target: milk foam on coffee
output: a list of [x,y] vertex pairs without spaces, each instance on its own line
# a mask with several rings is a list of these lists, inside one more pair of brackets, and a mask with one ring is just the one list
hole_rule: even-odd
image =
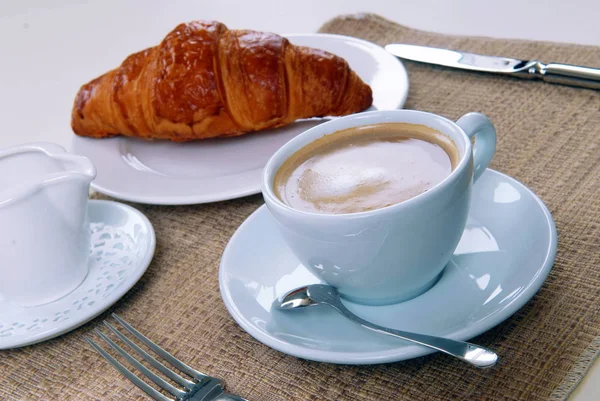
[[386,123],[352,128],[327,135],[301,149],[284,162],[276,175],[274,185],[277,196],[285,203],[298,210],[321,213],[354,213],[386,207],[414,197],[430,189],[449,176],[458,161],[458,151],[450,138],[426,126],[403,123]]

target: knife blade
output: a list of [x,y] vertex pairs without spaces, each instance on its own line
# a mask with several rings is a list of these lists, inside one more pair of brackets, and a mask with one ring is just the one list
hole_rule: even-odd
[[388,44],[385,48],[388,52],[400,58],[413,61],[472,71],[501,74],[528,79],[540,79],[547,82],[593,89],[600,89],[600,69],[559,63],[553,63],[545,64],[537,60],[521,60],[512,58],[483,55],[452,50],[430,47],[405,44]]

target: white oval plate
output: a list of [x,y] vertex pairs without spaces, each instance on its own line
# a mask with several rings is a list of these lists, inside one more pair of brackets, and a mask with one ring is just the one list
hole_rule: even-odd
[[109,201],[91,200],[88,207],[92,240],[88,263],[89,271],[83,282],[72,292],[54,302],[34,307],[20,307],[0,298],[0,349],[14,348],[41,342],[55,337],[77,328],[103,312],[123,296],[142,276],[151,262],[155,248],[155,235],[152,225],[142,213],[127,205]]
[[[499,172],[487,170],[474,186],[472,203],[465,231],[451,261],[434,287],[422,295],[407,302],[384,306],[368,306],[344,302],[354,313],[377,324],[397,329],[463,340],[467,340],[492,328],[520,309],[539,289],[550,271],[556,254],[557,236],[552,216],[541,200],[521,183]],[[370,364],[400,361],[432,353],[430,349],[367,330],[349,321],[327,306],[294,311],[280,311],[272,307],[273,302],[280,296],[299,286],[320,282],[317,278],[293,256],[279,234],[273,218],[263,205],[243,223],[232,237],[224,252],[221,262],[219,278],[221,294],[227,309],[239,325],[257,340],[279,351],[305,359],[342,364]]]
[[[309,118],[280,128],[233,138],[207,140],[187,143],[174,143],[166,141],[146,141],[132,138],[118,137],[101,140],[74,136],[70,151],[90,158],[96,167],[98,174],[92,186],[95,190],[115,198],[141,203],[170,205],[203,203],[231,199],[259,193],[262,170],[268,159],[279,147],[298,134],[326,120]],[[293,44],[323,49],[346,59],[351,67],[373,89],[374,101],[371,110],[381,110],[402,108],[408,94],[408,76],[401,62],[378,45],[354,38],[337,35],[321,34],[286,35]]]

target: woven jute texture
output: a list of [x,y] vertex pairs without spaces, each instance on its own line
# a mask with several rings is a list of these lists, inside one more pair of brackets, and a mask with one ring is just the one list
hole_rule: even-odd
[[[522,181],[541,197],[554,216],[560,236],[556,263],[540,292],[516,315],[472,341],[493,348],[500,356],[500,364],[489,370],[476,370],[445,356],[433,355],[404,362],[374,366],[343,366],[305,361],[271,350],[245,333],[228,314],[220,298],[218,286],[219,259],[228,240],[245,218],[263,203],[260,196],[199,206],[165,207],[136,205],[154,224],[158,242],[154,261],[137,285],[111,309],[191,366],[226,380],[228,391],[254,400],[556,400],[566,398],[598,355],[600,328],[598,309],[600,302],[600,92],[407,63],[411,86],[406,108],[425,110],[455,119],[469,111],[481,111],[490,117],[498,131],[498,149],[491,167]],[[0,399],[63,400],[118,400],[143,399],[144,395],[91,350],[83,338],[109,316],[107,312],[79,329],[51,341],[20,349],[0,352]],[[327,23],[321,31],[359,37],[383,45],[390,42],[405,42],[484,53],[600,67],[600,49],[592,47],[481,38],[452,37],[412,30],[372,15],[356,15],[337,18]]]

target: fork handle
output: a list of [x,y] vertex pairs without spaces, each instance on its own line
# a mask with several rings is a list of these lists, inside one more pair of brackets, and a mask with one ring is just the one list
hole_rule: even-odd
[[245,399],[235,395],[226,393],[223,393],[216,398],[210,401],[249,401]]
[[191,396],[191,398],[187,398],[184,400],[191,401],[247,401],[245,399],[229,393],[225,393],[223,389],[223,385],[221,381],[217,379],[212,378],[211,381],[200,389],[200,390]]

